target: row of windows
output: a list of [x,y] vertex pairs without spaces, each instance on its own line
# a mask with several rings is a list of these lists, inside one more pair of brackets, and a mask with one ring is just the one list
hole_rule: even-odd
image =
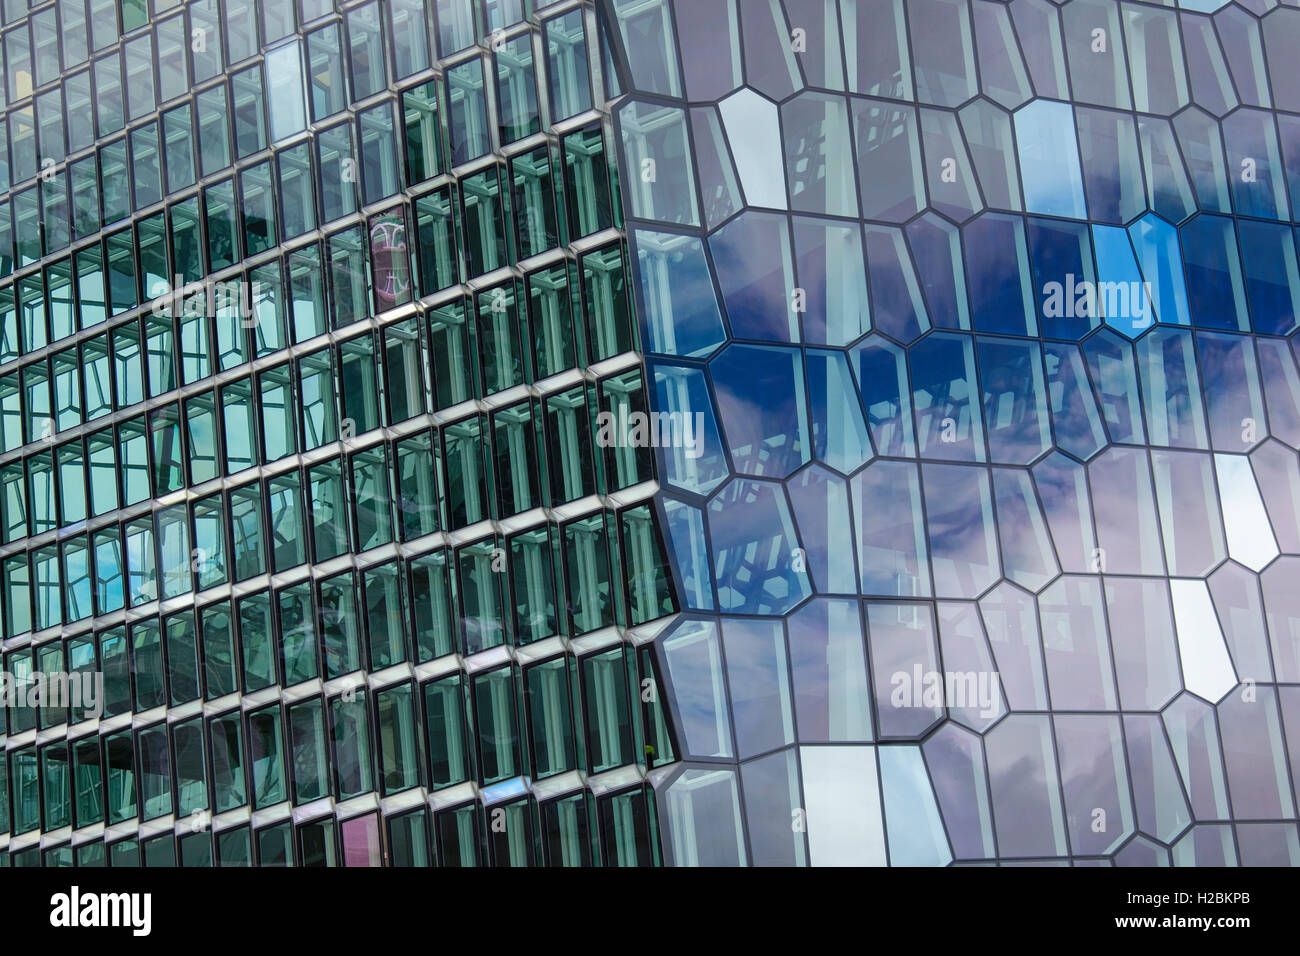
[[678,448],[666,453],[668,481],[703,494],[734,472],[764,477],[789,475],[815,457],[848,476],[875,455],[1029,466],[1057,447],[1081,461],[1091,460],[1110,443],[1247,453],[1271,435],[1294,447],[1300,443],[1300,377],[1294,340],[1159,327],[1134,344],[1105,328],[1076,344],[934,332],[904,350],[874,333],[848,352],[733,343],[708,364],[715,400],[709,398],[703,371],[654,362],[655,409],[676,414],[700,414],[707,445],[693,462]]
[[[615,245],[586,254],[577,266],[564,262],[481,292],[476,301],[454,300],[430,312],[369,331],[222,385],[217,391],[189,392],[184,403],[190,436],[190,484],[368,432],[549,377],[628,352],[635,342],[625,284],[625,264],[621,248]],[[0,434],[6,451],[46,439],[204,380],[286,346],[282,289],[261,287],[256,307],[242,311],[236,302],[215,323],[197,310],[190,317],[148,316],[0,377]],[[304,272],[293,303],[295,339],[313,338],[325,330],[321,318],[325,303],[320,274]],[[148,418],[150,432],[176,420],[178,404],[153,409]],[[175,477],[155,484],[159,496],[186,483],[179,470]],[[262,277],[277,281],[275,265],[251,274]]]
[[[398,192],[398,166],[406,170],[407,185],[429,179],[441,170],[435,125],[425,125],[430,114],[411,120],[404,164],[399,163],[390,105],[379,106],[379,128],[367,133],[368,113],[361,117],[361,163],[355,164],[350,124],[321,131],[314,143],[301,143],[153,213],[105,238],[103,253],[94,245],[75,255],[79,277],[98,272],[97,263],[107,258],[113,281],[108,284],[113,314],[156,295],[177,276],[190,283],[295,239],[326,223],[357,214],[360,198],[369,206]],[[454,208],[465,225],[463,280],[582,238],[612,225],[617,215],[601,129],[593,126],[566,135],[554,151],[543,145],[511,159],[508,165],[493,164],[416,199],[416,217],[422,223],[446,217]],[[155,205],[162,194],[156,123],[132,135],[130,161],[124,139],[69,167],[70,179],[60,172],[0,207],[0,257],[5,272],[26,267],[128,216],[131,195],[137,209]],[[93,323],[105,306],[101,280],[98,295],[83,296],[81,328]],[[131,269],[123,260],[133,243],[140,251],[139,281],[122,271]],[[70,271],[70,259],[47,265],[56,280]],[[181,176],[193,184],[193,166],[178,172],[168,165],[168,183]],[[180,134],[189,140],[188,116],[181,117]],[[447,254],[455,263],[455,244]]]
[[[300,477],[295,473],[237,489],[166,509],[25,553],[12,554],[3,561],[5,635],[12,636],[230,583],[290,569],[392,541],[392,505],[387,495],[381,446],[375,455],[352,460],[352,501],[345,500],[339,461],[309,469],[310,505],[304,510]],[[523,643],[563,632],[581,633],[616,623],[638,624],[667,612],[673,602],[656,521],[645,505],[613,515],[598,513],[557,526],[541,525],[502,539],[490,538],[459,547],[451,559],[439,552],[417,563],[410,589],[425,623],[416,627],[420,660],[452,652],[453,635],[460,633],[460,650],[466,654],[502,643],[509,635]],[[405,579],[393,569],[369,569],[364,575],[366,595],[405,607]],[[369,640],[386,662],[408,659],[401,624],[387,617]],[[427,494],[422,503],[402,498],[404,537],[431,530],[438,502]],[[319,604],[328,595],[338,615],[353,611],[352,572],[344,572],[316,596]],[[355,665],[361,640],[357,620],[338,624],[349,651],[342,659]],[[459,596],[461,627],[452,628],[453,596]],[[434,481],[427,475],[408,480],[411,485]]]
[[1013,110],[1034,96],[1170,116],[1193,100],[1220,115],[1239,105],[1300,111],[1291,53],[1300,34],[1300,13],[1277,3],[1192,2],[1155,4],[1078,0],[1060,4],[1037,0],[1009,4],[984,0],[845,0],[808,4],[801,0],[748,0],[702,3],[681,0],[611,0],[612,25],[620,32],[630,83],[645,92],[676,98],[718,101],[743,85],[779,102],[807,86],[958,107],[981,94]]
[[440,790],[470,781],[487,788],[526,774],[538,780],[580,769],[593,775],[638,763],[652,765],[675,752],[661,713],[648,649],[636,656],[625,644],[581,658],[560,656],[521,668],[507,667],[467,676],[458,672],[422,684],[400,683],[378,690],[354,689],[326,698],[308,697],[294,702],[120,730],[8,751],[8,777],[13,795],[0,791],[0,832],[53,831],[64,827],[222,813],[243,807],[261,811],[290,800],[297,807],[328,796],[340,801],[376,792],[385,798],[417,787]]
[[[306,357],[297,365],[301,376],[295,383],[286,364],[262,373],[255,391],[250,378],[230,382],[215,394],[207,392],[10,463],[0,469],[0,536],[6,543],[69,526],[181,490],[341,440],[351,448],[357,435],[422,413],[419,367],[395,347],[377,367],[368,338],[343,344],[337,387],[325,352]],[[270,479],[271,499],[281,497],[275,489],[307,487],[312,508],[319,507],[323,475],[336,474],[340,495],[346,478],[350,503],[372,515],[374,532],[356,537],[360,550],[393,540],[395,519],[404,540],[444,529],[453,531],[486,519],[502,520],[538,507],[554,507],[595,494],[609,494],[653,477],[649,450],[630,430],[613,427],[645,409],[642,372],[633,369],[588,385],[579,384],[543,398],[530,398],[448,424],[433,433],[415,432],[391,445],[371,444],[332,462],[315,460],[301,482],[296,469]],[[379,366],[389,375],[386,393],[377,390]],[[343,402],[335,406],[335,386]]]
[[330,816],[294,824],[288,819],[253,830],[246,824],[211,833],[207,828],[142,838],[42,848],[38,845],[0,853],[0,866],[92,867],[343,866],[645,866],[661,864],[653,794],[641,787],[595,798],[581,792],[539,803],[529,796],[488,808],[469,803],[432,813],[426,806],[382,818],[373,812],[338,822]]
[[[147,335],[173,335],[171,317],[178,319],[185,353],[207,349],[214,317],[222,371],[251,358],[244,328],[254,327],[258,356],[285,347],[291,328],[294,341],[302,341],[493,271],[538,256],[616,224],[600,129],[594,126],[566,138],[562,185],[552,173],[552,154],[545,145],[503,166],[494,164],[454,185],[447,185],[371,217],[249,271],[204,284],[203,277],[270,250],[292,217],[295,230],[315,221],[310,174],[297,181],[309,198],[292,210],[275,200],[269,177],[256,178],[258,196],[249,195],[249,170],[241,177],[242,203],[236,203],[234,180],[218,184],[126,228],[0,288],[0,364],[153,301]],[[607,320],[627,324],[622,253],[608,248],[582,256],[584,302],[599,321],[607,303],[614,312]],[[483,292],[478,298],[497,314],[514,310],[517,295],[542,304],[556,286],[578,289],[562,265],[528,277],[528,288]],[[192,355],[183,360],[185,383],[213,374],[208,355]],[[18,235],[39,237],[42,230],[19,228]],[[20,261],[38,261],[35,247],[29,257],[19,250]]]
[[[189,127],[193,114],[200,129],[198,175],[207,176],[307,128],[308,117],[316,124],[388,88],[378,3],[374,0],[349,15],[375,21],[349,30],[352,68],[350,84],[342,68],[344,43],[338,23],[327,25],[305,37],[309,83],[304,83],[302,46],[297,40],[269,51],[265,59],[229,73],[229,78],[206,86],[190,101],[174,106],[156,121],[131,129],[132,148],[157,164],[161,121],[170,192],[194,182],[195,165]],[[41,174],[43,180],[64,174],[54,166],[91,145],[94,136],[105,139],[193,90],[185,49],[195,50],[194,83],[205,82],[221,73],[199,62],[210,56],[203,32],[187,43],[182,16],[158,24],[156,36],[147,34],[128,41],[121,51],[96,59],[91,69],[69,74],[24,106],[9,111],[0,138],[8,141],[9,161],[0,180],[3,190]],[[495,141],[498,148],[540,131],[549,117],[554,123],[592,108],[582,10],[575,10],[545,23],[538,42],[548,64],[547,97],[539,99],[532,32],[496,42],[488,69],[495,78],[496,123],[490,121],[483,58],[475,57],[446,71],[452,156],[456,165],[487,153]],[[396,45],[399,78],[428,69],[429,63],[418,33],[407,38],[411,46]],[[392,104],[380,104],[361,112],[363,142],[392,131]],[[406,97],[436,123],[441,81],[429,80]],[[12,46],[17,33],[9,33],[0,47]]]
[[[296,10],[301,22],[318,19],[335,10],[335,0],[285,0],[267,3],[250,0],[109,0],[5,0],[0,9],[6,29],[4,45],[10,69],[6,71],[10,101],[23,97],[33,87],[41,87],[50,75],[70,70],[153,21],[165,30],[175,29],[190,37],[192,29],[204,32],[203,42],[193,51],[196,82],[220,73],[224,64],[234,65],[257,53],[262,45],[273,43],[294,31]],[[423,0],[392,0],[396,14],[421,7]],[[189,14],[188,31],[169,24],[183,19],[182,8]],[[42,9],[29,12],[32,5]]]

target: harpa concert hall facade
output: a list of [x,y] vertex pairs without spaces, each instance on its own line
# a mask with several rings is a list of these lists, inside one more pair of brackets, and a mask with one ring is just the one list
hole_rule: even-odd
[[11,866],[928,865],[987,863],[1219,866],[1300,863],[1300,68],[1300,6],[1292,0],[76,0],[0,0],[0,715],[0,862]]

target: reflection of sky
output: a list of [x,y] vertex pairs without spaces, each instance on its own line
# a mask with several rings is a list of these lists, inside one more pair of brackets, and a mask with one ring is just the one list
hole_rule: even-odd
[[1209,591],[1203,580],[1171,579],[1170,584],[1184,683],[1187,690],[1212,702],[1216,702],[1236,686],[1237,678],[1215,614]]
[[891,866],[946,866],[952,858],[919,747],[890,746],[878,749],[886,815],[888,823]]
[[[1093,225],[1092,230],[1096,261],[1098,284],[1094,308],[1105,317],[1106,324],[1131,337],[1135,337],[1154,322],[1150,302],[1143,286],[1143,277],[1138,268],[1127,232],[1122,227]],[[1125,291],[1117,298],[1103,294],[1111,282],[1117,284]]]
[[783,209],[787,207],[785,177],[778,107],[749,89],[743,89],[721,101],[719,106],[746,201],[749,205]]
[[882,866],[886,864],[885,841],[873,747],[819,747],[800,748],[811,863],[815,866]]
[[1259,571],[1280,552],[1270,526],[1267,514],[1247,457],[1242,455],[1215,454],[1214,461],[1229,556],[1255,571]]
[[1072,108],[1068,104],[1038,99],[1015,113],[1015,130],[1018,144],[1019,164],[1027,211],[1078,219],[1087,218],[1082,179],[1079,166],[1077,141]]

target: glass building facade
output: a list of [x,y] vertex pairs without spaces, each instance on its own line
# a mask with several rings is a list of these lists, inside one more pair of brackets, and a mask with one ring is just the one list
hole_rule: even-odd
[[606,0],[610,47],[625,93],[613,107],[650,409],[698,418],[696,447],[659,449],[660,497],[683,610],[656,644],[681,759],[656,785],[664,860],[672,864],[1300,864],[1296,803],[1300,773],[1300,401],[1297,330],[1300,193],[1300,8],[1277,0],[1129,2],[1106,0]]
[[[646,766],[674,757],[654,682],[653,623],[677,611],[647,449],[597,445],[592,422],[645,405],[624,233],[594,8],[590,3],[521,1],[137,0],[8,1],[3,10],[5,179],[0,232],[0,392],[4,670],[9,680],[0,820],[9,865],[296,865],[656,864],[660,859]],[[54,676],[102,675],[96,708],[54,693]]]
[[1300,9],[1295,1],[921,0],[0,0],[0,671],[0,864],[23,866],[1300,864],[1300,227]]

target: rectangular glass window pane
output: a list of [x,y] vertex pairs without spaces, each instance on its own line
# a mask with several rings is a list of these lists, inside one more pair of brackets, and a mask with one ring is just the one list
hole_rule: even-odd
[[294,804],[301,805],[325,796],[329,793],[328,762],[324,718],[321,700],[315,699],[290,706],[288,710],[289,730],[293,759],[293,772]]
[[168,746],[166,724],[161,724],[139,732],[138,736],[141,794],[141,818],[146,821],[170,813],[172,808],[171,789],[171,758]]
[[311,115],[313,122],[317,122],[343,109],[349,100],[343,66],[338,24],[333,23],[307,35],[308,66],[311,96]]
[[424,685],[425,713],[432,787],[437,789],[462,782],[468,778],[469,766],[467,751],[465,711],[462,679],[458,674]]
[[240,643],[242,650],[243,681],[245,693],[251,693],[276,683],[276,652],[269,595],[262,593],[242,599],[238,604]]
[[347,799],[372,791],[374,786],[370,749],[371,739],[367,714],[367,701],[365,692],[355,692],[350,701],[347,696],[335,698],[330,701],[335,777],[335,797],[340,800]]
[[172,726],[172,744],[175,757],[175,770],[177,797],[176,813],[178,817],[188,817],[208,808],[207,776],[202,718],[194,718]]
[[[304,130],[307,124],[305,90],[303,78],[300,41],[296,40],[268,51],[265,62],[266,82],[270,115],[270,138],[272,142],[278,142]],[[270,12],[275,7],[267,5],[263,12]]]
[[484,84],[482,60],[476,58],[447,70],[447,87],[450,142],[453,166],[457,166],[483,155],[491,149]]
[[383,784],[383,793],[387,795],[417,786],[420,780],[416,725],[410,684],[402,684],[376,693],[379,728],[381,777]]
[[316,223],[314,183],[311,167],[311,154],[309,144],[303,143],[279,153],[277,157],[282,218],[283,240],[288,241],[314,228]]
[[200,624],[203,646],[204,676],[206,698],[210,700],[238,691],[239,685],[235,649],[235,642],[229,605],[222,603],[203,608],[200,613]]
[[574,10],[569,13],[546,22],[544,27],[548,64],[551,116],[552,122],[558,122],[590,109],[592,105],[587,46],[581,10]]
[[318,675],[316,652],[317,642],[314,623],[315,617],[309,582],[304,582],[279,592],[277,599],[285,684],[292,685],[314,678]]
[[240,712],[236,711],[213,719],[208,727],[212,750],[214,809],[218,813],[244,805],[246,801],[245,779]]
[[280,707],[276,705],[251,713],[249,719],[250,753],[253,773],[254,809],[261,809],[287,799],[282,749]]
[[523,34],[505,42],[494,44],[496,73],[499,142],[504,145],[538,132],[541,128],[536,87],[531,34]]
[[231,92],[233,104],[233,118],[237,154],[242,158],[258,151],[266,146],[266,110],[262,82],[262,68],[258,65],[234,74],[231,80]]

